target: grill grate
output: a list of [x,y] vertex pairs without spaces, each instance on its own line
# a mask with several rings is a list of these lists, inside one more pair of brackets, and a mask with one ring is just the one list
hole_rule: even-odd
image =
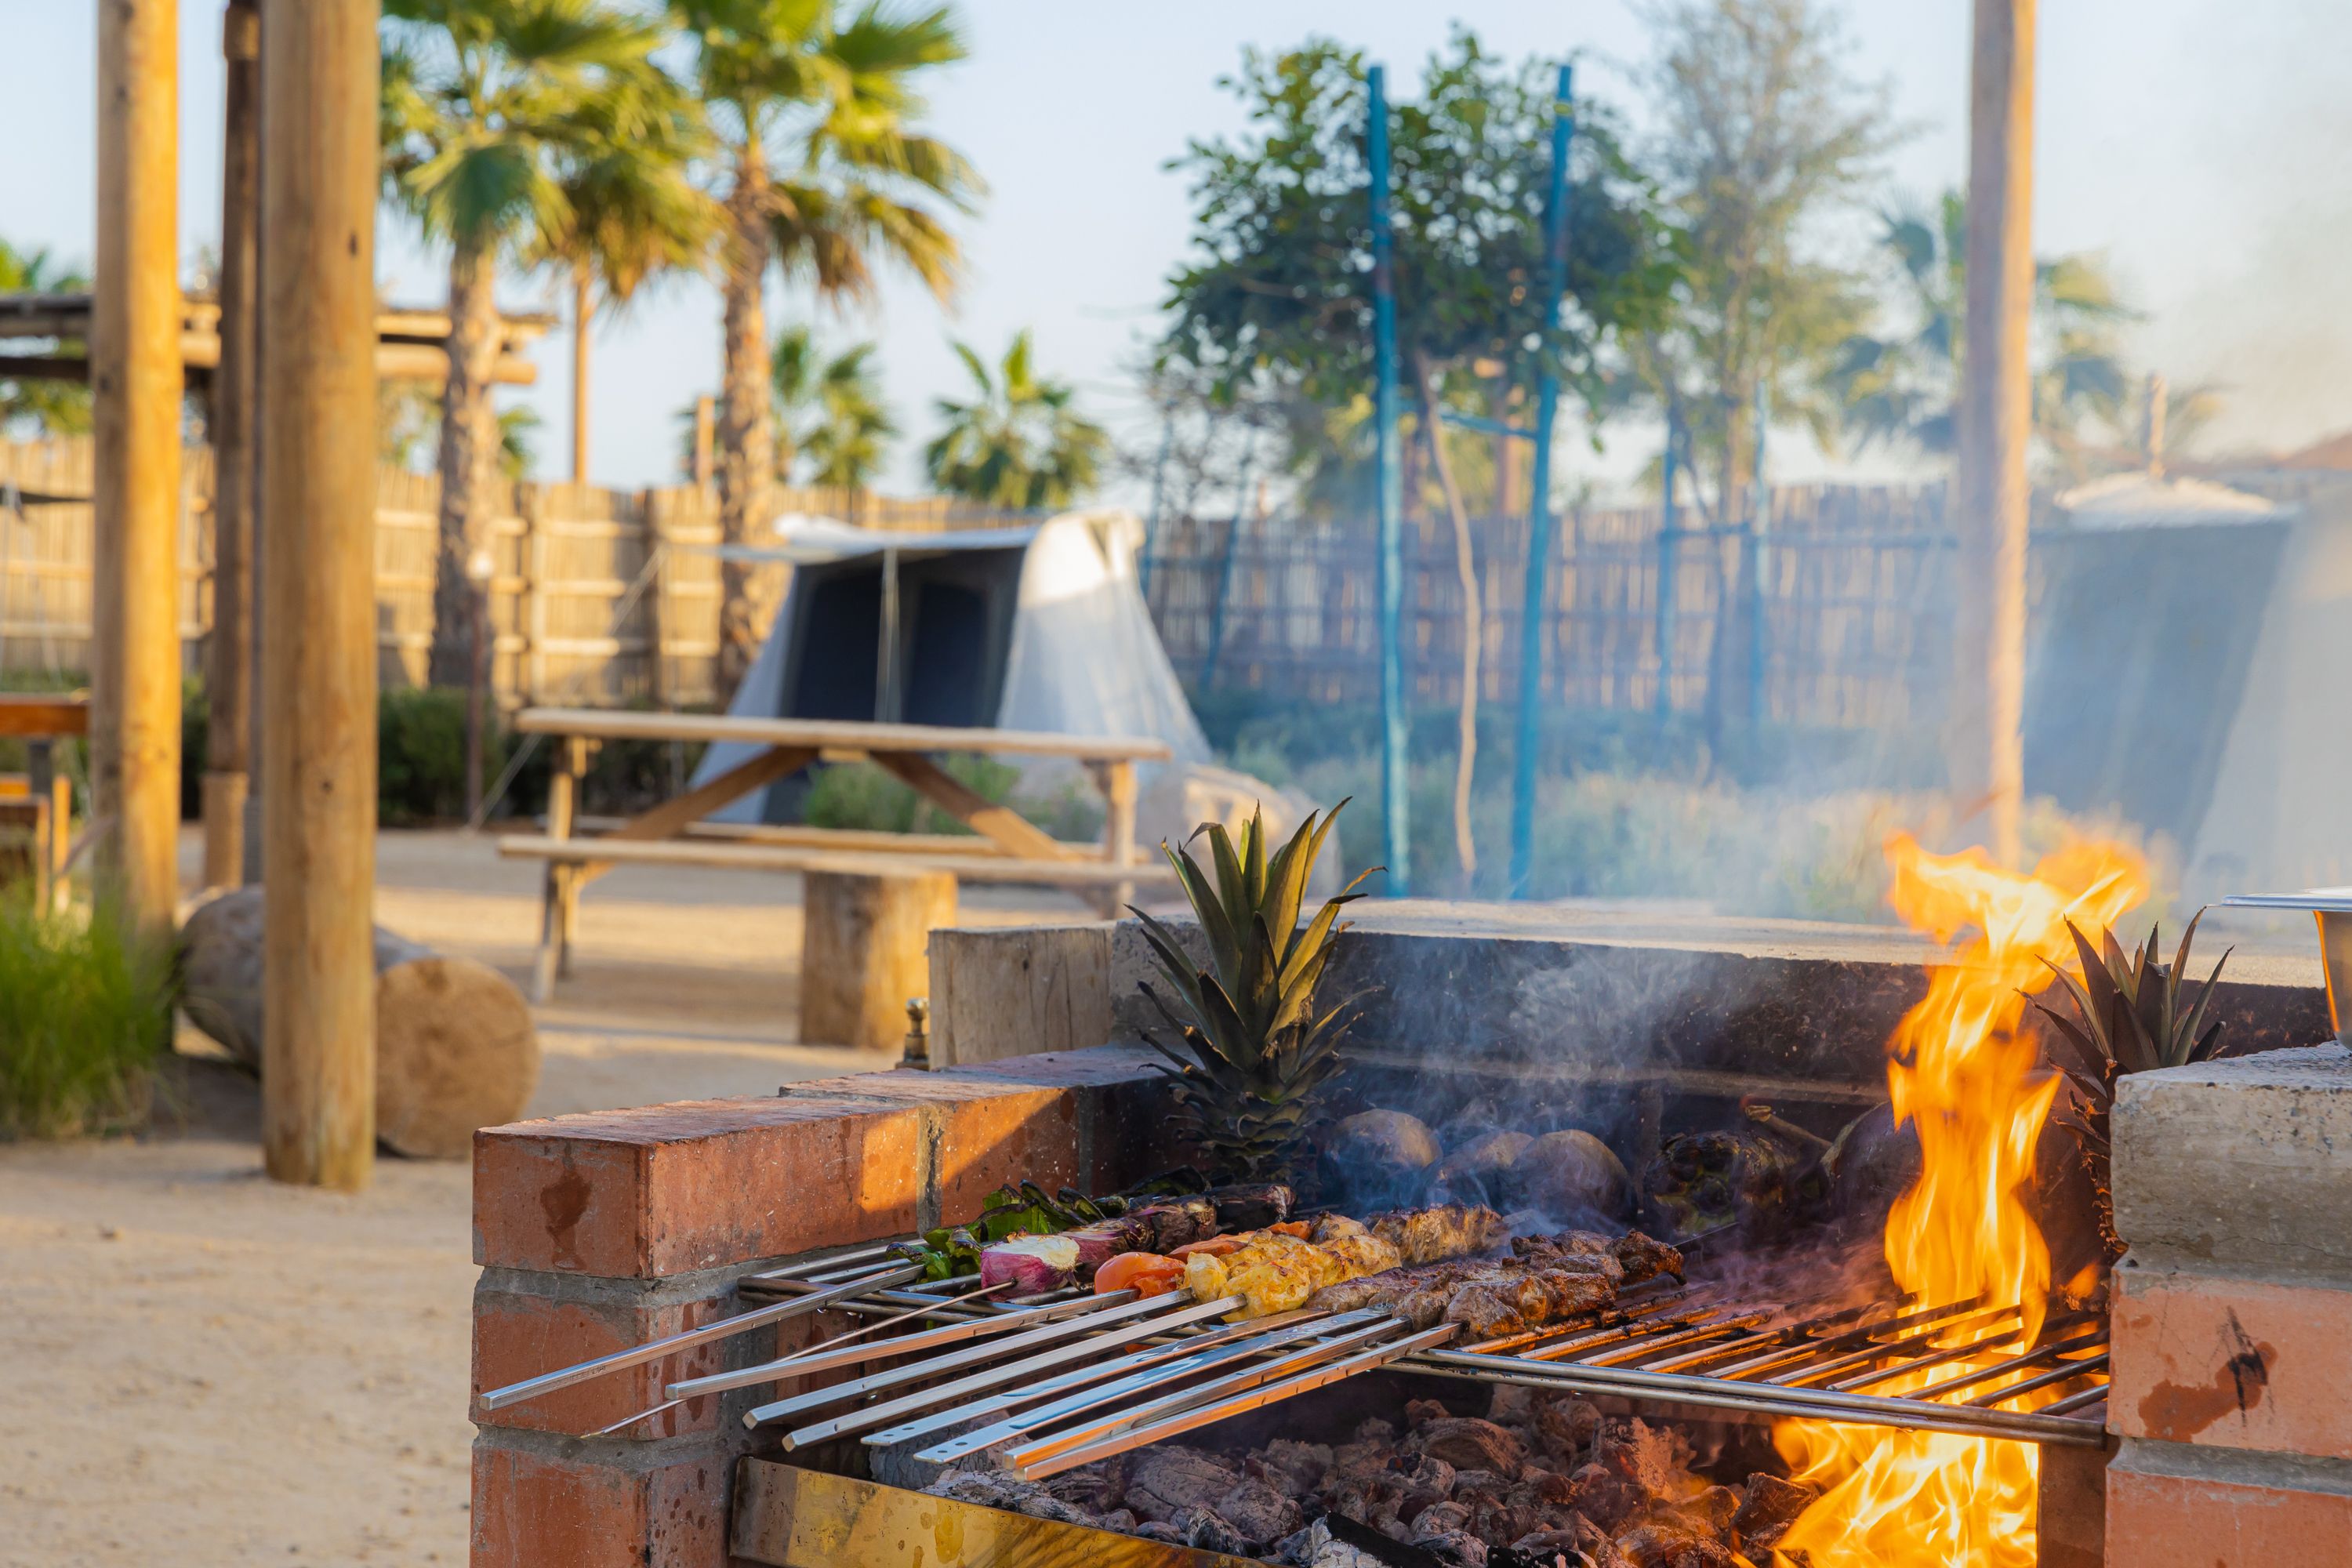
[[893,1366],[759,1405],[744,1417],[752,1427],[782,1426],[786,1449],[850,1436],[945,1465],[986,1454],[1003,1468],[1034,1479],[1148,1445],[1384,1366],[1460,1379],[1622,1397],[1642,1403],[2089,1447],[2100,1446],[2108,1371],[2104,1313],[2054,1310],[2032,1346],[2018,1347],[2021,1312],[1972,1300],[1793,1309],[1745,1299],[1727,1286],[1652,1280],[1607,1308],[1529,1333],[1458,1346],[1454,1324],[1419,1331],[1376,1308],[1342,1312],[1300,1310],[1237,1324],[1219,1321],[1239,1300],[1197,1302],[1181,1291],[1143,1300],[1131,1292],[1004,1300],[971,1279],[921,1283],[877,1246],[748,1277],[745,1295],[772,1300],[737,1318],[485,1394],[492,1409],[746,1330],[822,1310],[876,1321],[779,1361],[667,1384],[667,1403],[889,1361]]

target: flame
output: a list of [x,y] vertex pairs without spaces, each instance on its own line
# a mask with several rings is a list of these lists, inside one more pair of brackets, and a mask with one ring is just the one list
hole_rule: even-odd
[[[1932,972],[1927,995],[1905,1016],[1889,1042],[1888,1083],[1895,1119],[1916,1126],[1925,1159],[1920,1178],[1892,1207],[1885,1236],[1885,1257],[1898,1285],[1930,1305],[1981,1295],[1986,1307],[2016,1307],[2019,1315],[1949,1342],[1976,1344],[1982,1352],[1872,1387],[1872,1393],[1906,1394],[2021,1350],[2040,1333],[2051,1285],[2049,1251],[2022,1199],[2058,1079],[2038,1068],[2035,1043],[2019,1031],[2027,998],[2053,978],[2044,962],[2073,962],[2068,920],[2088,930],[2112,923],[2147,893],[2146,865],[2133,850],[2105,842],[2070,842],[2023,875],[1997,867],[1980,848],[1938,857],[1898,833],[1885,847],[1894,877],[1890,900],[1907,924],[1933,935],[1948,955]],[[1775,1441],[1798,1479],[1825,1489],[1780,1542],[1782,1552],[1805,1551],[1814,1568],[2026,1568],[2035,1563],[2037,1449],[2024,1443],[1792,1420],[1776,1427]]]

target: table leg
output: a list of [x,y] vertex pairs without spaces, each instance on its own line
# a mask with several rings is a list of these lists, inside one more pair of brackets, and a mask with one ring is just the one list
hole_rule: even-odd
[[[576,929],[577,888],[576,867],[551,860],[545,869],[542,935],[535,975],[535,999],[543,1003],[551,999],[555,980],[569,974],[569,949]],[[579,737],[565,737],[560,743],[550,784],[547,831],[550,837],[562,841],[572,837],[581,777],[586,769],[587,742]]]
[[[1116,759],[1104,765],[1101,780],[1108,805],[1105,826],[1106,857],[1112,865],[1121,867],[1134,866],[1136,858],[1137,784],[1133,763]],[[1112,919],[1122,917],[1135,900],[1135,884],[1130,881],[1119,881],[1111,889]]]

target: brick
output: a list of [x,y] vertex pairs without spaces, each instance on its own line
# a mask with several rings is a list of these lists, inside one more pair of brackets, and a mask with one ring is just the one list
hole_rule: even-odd
[[2332,1043],[2132,1075],[2120,1082],[2113,1119],[2115,1205],[2117,1230],[2143,1266],[2276,1277],[2288,1275],[2352,1283],[2352,1165],[2340,1152],[2352,1145],[2352,1049]]
[[680,1456],[632,1453],[616,1461],[585,1447],[577,1453],[543,1453],[505,1447],[487,1436],[477,1439],[473,1473],[471,1559],[474,1568],[712,1568],[725,1560],[727,1492],[731,1457],[713,1449]]
[[634,1279],[655,1279],[907,1232],[916,1220],[922,1128],[913,1108],[799,1096],[698,1101],[517,1123],[479,1131],[475,1142],[475,1259],[484,1266]]
[[2352,1460],[2352,1289],[2299,1281],[2259,1281],[2127,1265],[2116,1272],[2109,1424],[2126,1436],[2197,1444],[2296,1453]]
[[2156,1563],[2193,1563],[2198,1568],[2339,1568],[2352,1561],[2352,1474],[2333,1462],[2127,1440],[2107,1472],[2106,1563],[2112,1568],[2146,1568]]
[[[722,1298],[652,1307],[569,1301],[483,1287],[476,1291],[473,1317],[473,1420],[478,1426],[585,1436],[666,1403],[665,1384],[720,1370],[730,1348],[727,1343],[706,1345],[656,1362],[625,1369],[490,1413],[479,1407],[481,1392],[630,1348],[733,1314]],[[626,1436],[639,1439],[668,1437],[714,1429],[719,1400],[704,1396],[626,1428]]]
[[811,1093],[822,1098],[909,1109],[919,1116],[924,1130],[923,1207],[927,1223],[955,1222],[976,1214],[988,1193],[1009,1182],[1033,1180],[1050,1192],[1077,1180],[1080,1102],[1070,1089],[946,1072],[905,1071],[860,1075],[786,1086],[787,1099]]

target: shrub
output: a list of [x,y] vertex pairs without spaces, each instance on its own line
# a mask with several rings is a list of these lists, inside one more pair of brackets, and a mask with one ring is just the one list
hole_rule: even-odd
[[21,889],[0,896],[0,1137],[64,1137],[119,1129],[143,1121],[152,1101],[152,1066],[170,1046],[173,981],[168,947],[132,937],[107,911],[41,914]]
[[[819,767],[812,774],[801,805],[801,820],[812,826],[899,832],[968,834],[972,830],[924,799],[909,786],[868,763]],[[1104,809],[1089,787],[1073,777],[1058,786],[1033,795],[1017,796],[1013,793],[1022,775],[1018,768],[985,756],[966,754],[949,757],[941,766],[951,776],[996,805],[1009,805],[1020,815],[1055,837],[1080,843],[1099,837]]]

